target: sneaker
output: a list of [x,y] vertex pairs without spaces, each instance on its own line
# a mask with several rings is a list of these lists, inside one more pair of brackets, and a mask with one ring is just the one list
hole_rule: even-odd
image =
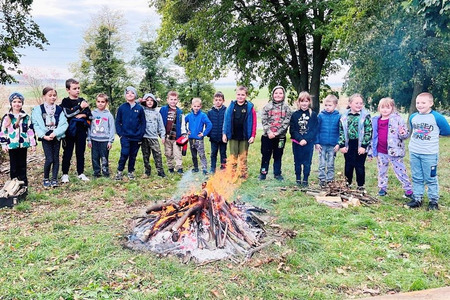
[[128,177],[130,180],[134,180],[135,178],[134,172],[130,172],[128,173]]
[[429,202],[427,210],[429,211],[434,210],[439,210],[439,207],[437,202]]
[[275,175],[274,178],[279,181],[283,181],[284,179],[284,178],[281,174],[279,175]]
[[57,179],[52,179],[51,182],[51,186],[54,188],[59,186]]
[[78,175],[78,178],[83,181],[90,181],[90,180],[86,175],[82,173],[83,174]]
[[49,179],[44,179],[43,181],[43,185],[46,189],[47,188],[51,187],[51,183]]
[[203,172],[203,175],[208,175],[208,171],[206,170],[201,171]]
[[379,196],[386,196],[387,192],[383,189],[380,189],[378,193]]
[[301,180],[296,180],[296,184],[297,186],[301,186]]
[[327,187],[327,183],[324,181],[320,181],[319,184],[320,188],[322,188],[322,189]]
[[357,191],[362,192],[360,193],[365,194],[368,192],[366,191],[364,186],[358,186],[357,189]]
[[414,200],[412,200],[405,205],[409,208],[418,208],[422,206],[422,201],[418,201],[413,199]]
[[182,168],[180,168],[176,171],[180,174],[183,174],[184,173]]
[[63,174],[61,178],[61,182],[64,183],[69,183],[69,178],[68,174]]
[[403,198],[413,200],[413,192],[411,191],[406,191],[403,196]]
[[164,172],[159,172],[156,174],[160,177],[165,178],[166,176]]
[[258,178],[260,180],[265,180],[266,178],[266,174],[260,174]]
[[[195,166],[192,170],[192,172],[196,173],[199,172],[199,168],[195,168]],[[180,173],[180,172],[179,171],[179,173]]]
[[302,181],[301,185],[303,186],[301,187],[307,188],[309,186],[308,181]]
[[168,169],[169,173],[174,173],[174,169],[172,168],[170,168]]
[[115,180],[121,181],[123,179],[123,175],[122,171],[118,171],[115,177]]

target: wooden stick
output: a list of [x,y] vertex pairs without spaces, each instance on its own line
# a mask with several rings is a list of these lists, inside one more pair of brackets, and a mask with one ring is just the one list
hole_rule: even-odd
[[246,256],[246,260],[250,259],[254,253],[255,253],[272,244],[277,241],[274,239],[273,239],[257,247],[253,248],[247,252]]

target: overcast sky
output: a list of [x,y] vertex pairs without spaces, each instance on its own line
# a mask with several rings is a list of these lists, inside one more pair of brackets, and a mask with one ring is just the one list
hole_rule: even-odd
[[[83,33],[89,25],[93,16],[106,6],[112,10],[118,10],[124,15],[127,23],[124,34],[128,34],[133,42],[132,49],[137,49],[136,41],[141,31],[141,27],[144,23],[156,31],[160,23],[160,18],[154,8],[150,8],[147,0],[79,0],[75,1],[59,0],[33,0],[31,15],[50,43],[43,52],[35,48],[20,49],[19,52],[25,55],[21,59],[21,67],[23,71],[38,72],[46,76],[54,77],[55,72],[58,78],[64,79],[73,76],[69,69],[69,65],[80,60],[80,47],[83,41]],[[344,71],[329,77],[327,82],[333,86],[340,85],[343,81]],[[220,82],[228,82],[233,80],[233,74]]]

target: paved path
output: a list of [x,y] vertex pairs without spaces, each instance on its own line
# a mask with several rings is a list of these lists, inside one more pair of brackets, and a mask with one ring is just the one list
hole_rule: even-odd
[[440,288],[418,291],[388,295],[363,298],[361,300],[365,299],[369,300],[450,300],[450,287],[443,287],[445,288]]

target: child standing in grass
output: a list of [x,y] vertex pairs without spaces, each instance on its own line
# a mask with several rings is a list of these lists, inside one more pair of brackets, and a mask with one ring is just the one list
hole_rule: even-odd
[[205,176],[207,173],[207,162],[205,153],[204,142],[204,136],[207,136],[211,130],[212,124],[205,113],[201,111],[201,98],[193,98],[191,102],[191,112],[187,115],[185,119],[189,140],[192,157],[193,165],[194,165],[193,172],[199,172],[198,165],[197,153],[199,155],[202,167],[202,171]]
[[379,196],[384,196],[387,194],[388,176],[388,171],[389,163],[392,163],[394,172],[398,180],[400,181],[405,192],[404,197],[412,199],[412,188],[410,180],[407,174],[405,165],[403,159],[406,153],[404,141],[409,135],[408,129],[403,119],[396,110],[394,100],[390,98],[382,98],[379,103],[378,108],[380,115],[373,117],[372,122],[373,129],[372,148],[373,153],[372,156],[377,158]]
[[161,139],[163,145],[165,142],[165,136],[166,132],[161,114],[156,109],[158,102],[155,96],[151,92],[144,95],[141,104],[144,108],[146,122],[146,126],[142,146],[142,151],[145,170],[145,176],[151,176],[150,156],[152,152],[158,176],[162,177],[166,176],[163,168],[161,148],[158,139],[158,135]]
[[32,151],[35,151],[36,143],[35,136],[31,119],[23,110],[24,98],[22,94],[15,92],[9,96],[10,109],[8,113],[3,116],[1,124],[0,141],[3,151],[9,154],[10,162],[10,178],[12,179],[16,178],[19,180],[24,182],[24,186],[28,186],[27,171],[27,149],[31,147]]
[[182,161],[182,146],[176,145],[176,140],[185,133],[185,128],[183,112],[180,108],[177,107],[178,101],[178,93],[174,91],[169,91],[167,97],[167,105],[162,107],[161,107],[160,111],[164,124],[166,132],[166,136],[164,145],[167,162],[169,173],[174,173],[174,168],[176,168],[178,173],[183,174]]
[[271,157],[273,156],[273,169],[274,178],[278,180],[284,180],[281,169],[282,163],[282,158],[286,141],[286,133],[288,129],[292,113],[288,104],[284,103],[286,92],[283,86],[276,86],[272,91],[271,96],[272,100],[267,104],[264,107],[262,111],[262,118],[263,134],[261,138],[261,153],[262,155],[259,179],[264,181],[268,172]]
[[121,149],[117,172],[114,180],[123,180],[123,170],[128,159],[128,177],[131,181],[135,179],[135,174],[134,176],[136,157],[145,132],[146,123],[144,110],[141,105],[137,104],[135,101],[137,98],[137,92],[135,88],[130,86],[125,89],[125,95],[126,103],[123,103],[118,109],[115,122],[116,131],[120,139]]
[[88,140],[88,147],[91,148],[91,152],[92,164],[94,173],[93,176],[99,178],[102,174],[105,178],[110,176],[109,167],[109,152],[114,141],[116,131],[115,130],[114,117],[107,108],[108,100],[108,95],[101,93],[96,96],[96,108],[92,113],[92,118],[91,125],[88,131],[87,142]]
[[[34,108],[32,112],[32,120],[37,137],[42,141],[42,145],[45,157],[43,186],[47,188],[50,187],[57,187],[58,183],[59,159],[61,140],[65,137],[65,133],[68,127],[67,119],[65,116],[61,107],[55,104],[57,97],[57,91],[50,87],[45,87],[42,92],[44,100],[44,103]],[[50,181],[50,169],[52,169],[52,176]]]
[[414,199],[407,203],[408,208],[416,208],[422,206],[425,184],[428,188],[429,210],[435,210],[439,209],[438,203],[439,195],[439,186],[438,182],[437,171],[439,148],[439,135],[446,136],[450,135],[450,126],[445,117],[432,109],[434,99],[432,94],[428,93],[421,93],[416,98],[416,107],[418,112],[411,115],[409,120],[412,129],[412,133],[409,145],[411,170],[414,196]]
[[353,176],[353,171],[355,171],[358,190],[364,191],[365,177],[365,163],[367,156],[367,151],[371,142],[372,134],[372,124],[370,115],[364,108],[363,97],[359,94],[353,94],[349,99],[349,107],[345,113],[341,116],[339,131],[339,141],[340,151],[344,154],[345,162],[345,170],[344,172],[349,186],[352,182]]
[[226,108],[225,104],[223,106],[225,100],[222,92],[216,92],[214,96],[214,105],[212,109],[208,111],[207,115],[212,124],[212,128],[208,136],[209,136],[211,145],[211,165],[210,172],[215,173],[217,162],[218,151],[220,154],[220,169],[224,169],[226,165],[227,154],[226,153],[226,148],[227,144],[222,141],[222,133]]
[[[298,110],[293,113],[290,122],[290,132],[293,150],[296,181],[297,185],[308,186],[308,181],[310,173],[314,146],[314,142],[316,138],[318,125],[317,114],[310,108],[311,102],[311,95],[307,92],[301,92],[296,102]],[[303,168],[303,180],[302,177],[302,166]]]
[[248,177],[247,157],[249,145],[253,143],[256,135],[256,126],[257,122],[256,113],[253,103],[247,101],[248,89],[243,86],[238,86],[236,93],[236,100],[231,102],[225,113],[222,142],[229,144],[229,149],[230,157],[233,163],[234,171],[238,171],[238,176],[245,179]]
[[334,166],[336,153],[339,149],[339,126],[340,114],[336,109],[338,102],[338,98],[330,93],[323,101],[324,109],[318,114],[318,130],[315,147],[319,154],[319,185],[323,188],[330,182],[334,180]]

